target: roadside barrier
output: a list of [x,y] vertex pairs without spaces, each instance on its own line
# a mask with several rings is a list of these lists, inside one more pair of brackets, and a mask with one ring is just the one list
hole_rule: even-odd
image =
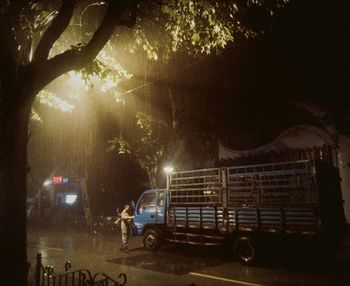
[[119,279],[123,280],[120,282],[116,281],[105,273],[100,272],[93,275],[88,269],[82,269],[71,271],[71,262],[67,261],[65,264],[65,272],[60,274],[54,274],[54,267],[50,265],[44,267],[42,264],[42,257],[40,253],[38,253],[36,258],[35,279],[35,286],[121,286],[126,285],[127,281],[127,276],[123,273],[119,274]]

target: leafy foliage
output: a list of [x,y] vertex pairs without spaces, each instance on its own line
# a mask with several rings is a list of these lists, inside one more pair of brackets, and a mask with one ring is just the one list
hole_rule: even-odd
[[37,96],[39,100],[39,102],[55,109],[62,110],[60,111],[67,112],[71,111],[74,109],[74,105],[73,105],[62,99],[52,92],[51,92],[47,90],[41,90]]
[[43,123],[43,122],[40,116],[35,110],[36,109],[32,108],[31,113],[30,119],[37,122],[42,123]]
[[146,52],[148,58],[155,60],[161,58],[168,61],[171,55],[180,51],[193,55],[207,55],[215,52],[219,52],[231,42],[233,42],[237,36],[242,35],[247,38],[254,37],[264,32],[264,27],[255,24],[257,16],[262,17],[267,23],[271,23],[270,19],[276,12],[287,4],[290,0],[253,0],[239,1],[225,0],[221,1],[205,0],[198,1],[188,0],[168,0],[160,2],[154,1],[140,1],[139,8],[140,14],[137,19],[137,25],[135,26],[132,40],[130,44],[130,51],[133,52],[138,48]]
[[[242,20],[242,15],[248,14],[250,10],[259,9],[266,11],[271,15],[286,4],[289,0],[254,0],[238,1],[226,0],[222,1],[204,0],[199,1],[187,0],[175,0],[157,1],[141,0],[138,5],[137,22],[131,33],[122,29],[118,29],[113,37],[99,54],[95,60],[77,71],[86,84],[85,90],[97,86],[101,92],[111,92],[118,102],[123,101],[118,90],[118,84],[123,81],[129,80],[132,76],[127,67],[123,67],[117,58],[125,52],[134,53],[141,50],[149,60],[155,60],[162,59],[166,61],[174,54],[181,51],[193,55],[205,55],[218,52],[234,41],[237,35],[243,35],[247,37],[254,37],[259,33],[249,25],[249,21]],[[47,1],[33,0],[21,10],[18,24],[20,28],[14,30],[19,43],[18,51],[23,54],[24,61],[31,61],[33,51],[44,32],[58,13],[59,3],[55,1]],[[80,1],[69,26],[56,43],[50,52],[50,58],[68,49],[81,50],[92,36],[95,29],[95,23],[105,9],[106,1]],[[8,2],[4,2],[1,7],[2,10],[6,9]]]
[[234,21],[238,8],[234,3],[204,1],[167,1],[162,8],[162,12],[169,17],[169,21],[165,25],[165,29],[170,35],[171,39],[172,51],[176,52],[182,45],[192,45],[194,49],[194,53],[201,53],[210,54],[214,50],[220,48],[224,48],[228,42],[232,41],[234,37],[234,33],[241,29],[239,22]]
[[118,83],[131,78],[133,76],[122,67],[111,54],[107,52],[107,48],[104,48],[99,54],[95,60],[85,67],[78,71],[86,84],[92,87],[94,83],[99,85],[99,87],[102,92],[106,92],[112,90],[116,96],[118,95],[117,88]]
[[129,154],[135,161],[139,163],[140,167],[147,172],[151,185],[156,186],[156,175],[161,162],[164,159],[171,136],[169,128],[165,122],[160,120],[158,121],[153,118],[149,115],[139,112],[136,115],[136,119],[134,132],[128,132],[128,136],[118,136],[109,141],[109,146],[107,151],[116,151],[120,154]]

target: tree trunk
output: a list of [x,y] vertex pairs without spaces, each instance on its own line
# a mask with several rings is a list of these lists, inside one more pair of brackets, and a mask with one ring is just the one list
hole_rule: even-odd
[[28,124],[31,108],[31,101],[24,104],[19,104],[16,100],[15,94],[10,93],[0,98],[8,98],[7,102],[1,102],[0,119],[0,148],[1,152],[0,169],[0,243],[1,263],[0,267],[2,276],[11,279],[11,285],[27,285],[27,274],[26,235],[26,197],[27,193],[26,184],[26,179],[28,170],[27,161]]
[[[11,279],[11,285],[27,285],[26,226],[26,178],[28,169],[27,164],[27,154],[28,124],[32,103],[37,93],[50,82],[64,73],[73,69],[82,67],[92,61],[112,35],[116,25],[134,26],[136,19],[136,1],[110,1],[104,17],[91,39],[82,49],[70,49],[47,60],[50,51],[54,44],[67,27],[73,14],[75,1],[64,0],[58,13],[41,39],[34,54],[33,60],[30,64],[22,65],[17,55],[18,44],[12,38],[17,27],[12,26],[17,22],[17,13],[13,11],[20,11],[29,1],[8,1],[7,9],[0,13],[0,60],[1,64],[0,77],[0,188],[0,274],[3,279],[7,278]],[[131,5],[132,18],[121,22],[123,13]]]
[[146,168],[147,174],[149,179],[150,185],[150,186],[152,189],[156,189],[157,187],[157,185],[156,172],[150,168]]
[[177,130],[178,126],[178,104],[177,104],[171,88],[168,88],[168,96],[170,104],[171,109],[171,113],[172,117],[171,116],[172,123],[171,125],[173,130]]
[[[85,160],[84,164],[82,178],[83,176],[82,185],[82,192],[84,212],[87,227],[90,232],[92,230],[93,222],[90,197],[89,194],[89,181],[89,175],[91,174],[92,162],[93,162],[92,157],[92,151],[93,145],[94,135],[96,129],[95,124],[92,128],[90,125],[87,136],[88,137],[86,141],[85,148],[84,160]],[[89,120],[93,123],[93,119],[90,114]],[[93,101],[91,101],[90,107],[93,108]]]
[[88,189],[87,176],[85,176],[81,183],[82,191],[83,206],[84,210],[84,214],[86,222],[87,227],[89,231],[92,229],[93,222],[92,217],[91,207],[89,194],[88,193]]

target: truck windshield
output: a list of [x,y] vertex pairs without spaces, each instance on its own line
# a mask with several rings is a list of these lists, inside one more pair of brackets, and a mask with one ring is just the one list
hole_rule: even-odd
[[143,213],[144,212],[151,211],[151,209],[155,209],[156,205],[156,194],[155,192],[153,193],[147,193],[143,195],[138,205],[137,212],[139,214]]

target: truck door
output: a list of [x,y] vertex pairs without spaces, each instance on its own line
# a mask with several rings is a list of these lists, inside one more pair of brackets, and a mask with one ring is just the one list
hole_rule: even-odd
[[156,223],[156,219],[157,213],[156,214],[157,206],[157,193],[154,191],[148,191],[143,194],[138,203],[136,207],[136,221],[144,225],[148,223]]

